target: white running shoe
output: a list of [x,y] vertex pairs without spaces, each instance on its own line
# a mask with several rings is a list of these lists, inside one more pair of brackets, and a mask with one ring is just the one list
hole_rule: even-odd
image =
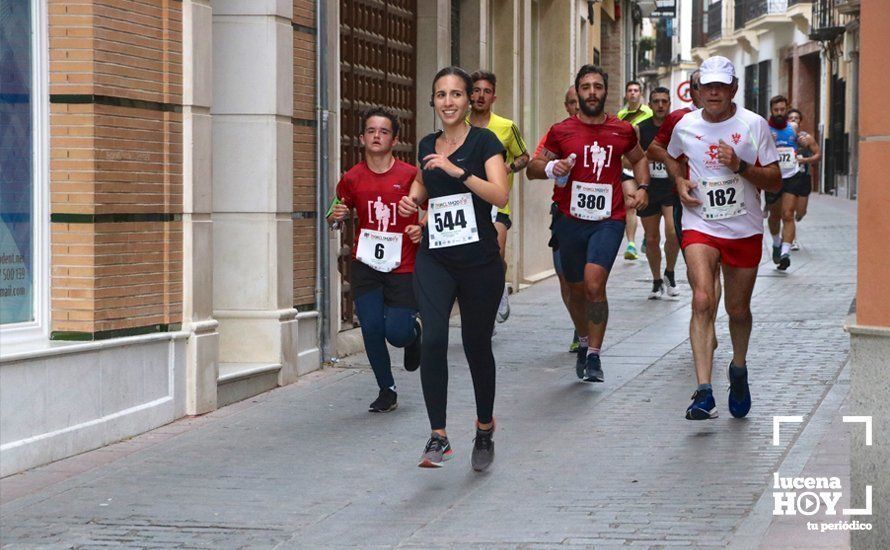
[[670,281],[666,281],[666,283],[664,286],[669,297],[674,298],[679,297],[680,293],[676,285],[670,284]]
[[649,294],[648,299],[651,300],[658,300],[663,298],[665,291],[663,282],[653,282],[653,286],[652,290]]
[[796,251],[800,250],[800,246],[797,240],[796,239],[792,242],[791,249],[792,251]]

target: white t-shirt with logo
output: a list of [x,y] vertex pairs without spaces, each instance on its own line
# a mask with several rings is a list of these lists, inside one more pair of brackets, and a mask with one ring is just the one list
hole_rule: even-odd
[[686,114],[676,125],[666,151],[676,160],[684,156],[688,159],[690,180],[698,184],[690,193],[702,202],[702,206],[690,207],[683,205],[682,225],[684,230],[695,230],[718,238],[739,239],[763,233],[763,222],[759,190],[748,180],[719,163],[717,153],[720,139],[733,147],[737,156],[752,166],[757,165],[764,166],[778,161],[778,153],[766,120],[749,110],[738,106],[735,115],[726,121],[715,123],[704,121],[701,109]]

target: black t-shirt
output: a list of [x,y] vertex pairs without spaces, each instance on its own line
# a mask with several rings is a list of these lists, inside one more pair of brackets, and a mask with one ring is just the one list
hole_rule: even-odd
[[[428,228],[424,227],[423,238],[420,250],[433,255],[438,261],[463,267],[481,265],[499,257],[499,246],[497,242],[497,233],[491,218],[492,205],[475,194],[463,183],[440,169],[422,170],[423,182],[430,199],[456,194],[471,193],[479,235],[479,241],[466,244],[429,250]],[[463,144],[449,156],[449,160],[455,165],[466,169],[479,178],[486,180],[485,161],[496,155],[505,156],[505,148],[494,133],[484,128],[471,127]],[[426,135],[418,144],[418,162],[423,166],[423,158],[435,152],[435,143],[442,131]]]
[[[645,152],[656,136],[660,128],[660,126],[655,125],[653,118],[650,118],[637,125],[639,131],[640,141],[640,145],[644,152]],[[661,178],[651,177],[650,183],[664,186],[665,185],[671,185],[669,178]]]

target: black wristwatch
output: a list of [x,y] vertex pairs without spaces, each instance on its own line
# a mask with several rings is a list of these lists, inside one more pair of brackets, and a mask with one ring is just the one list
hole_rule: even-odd
[[640,184],[642,185],[638,185],[638,190],[643,190],[647,192],[648,195],[649,191],[649,184]]
[[740,175],[745,171],[746,171],[749,166],[747,162],[743,160],[740,159],[739,164],[738,170],[737,170],[733,173],[737,174],[741,174]]
[[472,176],[472,174],[468,169],[464,168],[463,169],[463,174],[457,179],[462,183],[466,182],[467,179]]
[[510,173],[514,173],[516,172],[516,168],[514,163],[512,161],[509,165]]

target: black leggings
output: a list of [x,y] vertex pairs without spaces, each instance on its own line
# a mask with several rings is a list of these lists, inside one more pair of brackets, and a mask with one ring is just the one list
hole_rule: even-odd
[[423,393],[432,430],[445,429],[446,421],[448,374],[447,354],[449,330],[449,317],[456,298],[460,306],[462,341],[474,386],[478,422],[485,424],[492,421],[495,392],[495,365],[491,340],[497,310],[503,293],[505,276],[503,264],[499,256],[485,265],[463,268],[442,265],[427,251],[419,251],[416,256],[414,286],[423,327],[421,378]]

